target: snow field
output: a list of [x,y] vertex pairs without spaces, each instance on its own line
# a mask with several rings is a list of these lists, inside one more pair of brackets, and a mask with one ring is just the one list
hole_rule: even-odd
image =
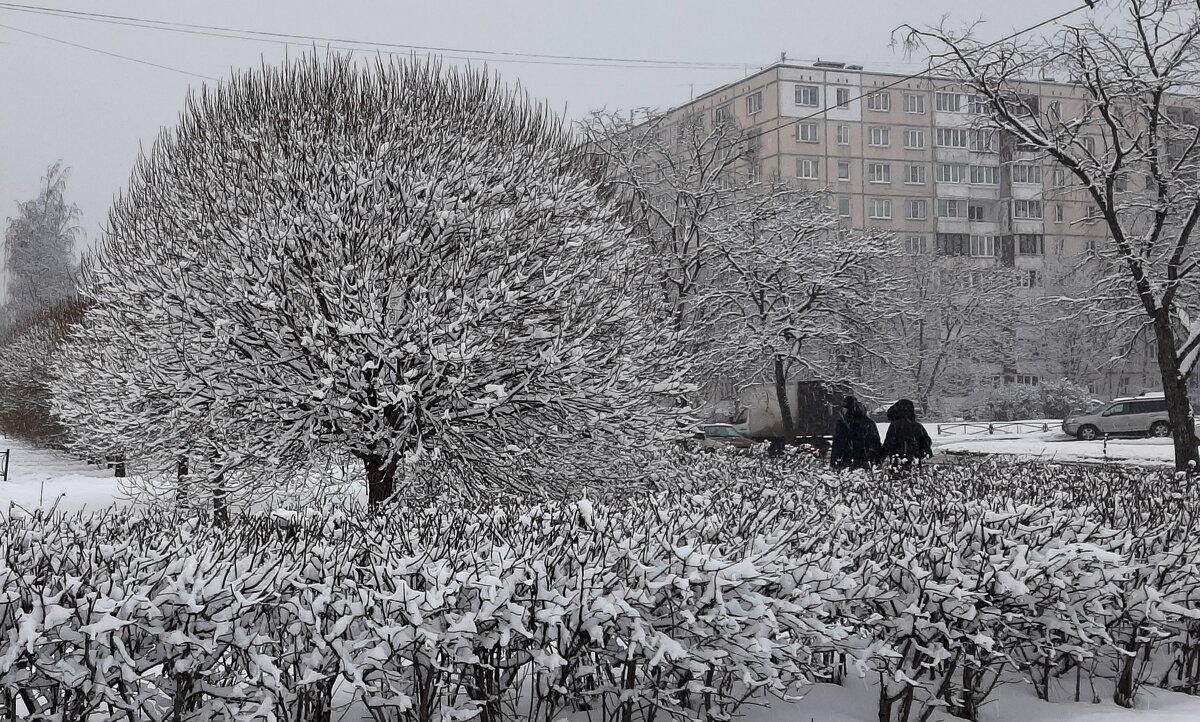
[[[226,528],[166,512],[127,508],[89,516],[11,515],[0,534],[0,684],[26,719],[47,719],[68,709],[80,720],[124,710],[132,719],[163,720],[182,708],[182,719],[315,719],[334,704],[351,719],[498,719],[717,717],[785,695],[805,697],[754,713],[760,719],[876,719],[881,689],[890,700],[889,721],[953,713],[983,719],[1034,719],[1042,708],[1061,716],[1077,676],[1103,705],[1069,705],[1088,714],[1117,710],[1113,696],[1136,709],[1200,709],[1187,699],[1148,685],[1196,690],[1199,542],[1183,532],[1196,517],[1198,493],[1173,475],[1130,471],[991,466],[949,469],[913,480],[832,475],[797,458],[775,462],[733,454],[690,457],[672,490],[627,499],[510,502],[477,509],[450,502],[380,515],[310,508],[291,513],[235,517]],[[993,684],[1020,681],[1050,703],[994,690]]]

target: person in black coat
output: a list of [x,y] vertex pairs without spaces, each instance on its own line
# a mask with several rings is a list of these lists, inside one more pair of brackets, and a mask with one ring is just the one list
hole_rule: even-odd
[[931,439],[923,425],[917,421],[913,401],[901,399],[887,410],[887,417],[890,423],[878,460],[881,464],[884,457],[890,457],[892,469],[918,467],[923,459],[931,457],[933,452]]
[[841,415],[836,424],[833,437],[830,460],[832,467],[836,469],[869,469],[879,458],[881,445],[877,427],[874,421],[869,418],[864,407],[852,396],[846,396],[841,407]]

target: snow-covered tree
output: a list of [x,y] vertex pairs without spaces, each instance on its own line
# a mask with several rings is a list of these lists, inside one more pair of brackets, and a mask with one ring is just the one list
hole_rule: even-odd
[[26,317],[0,336],[0,429],[4,434],[40,444],[57,446],[66,443],[63,426],[54,418],[51,407],[53,375],[52,368],[54,361],[60,354],[73,324],[78,321],[83,311],[83,305],[75,299],[68,299]]
[[982,263],[966,265],[961,257],[912,255],[897,260],[896,271],[902,279],[900,293],[906,313],[897,316],[899,342],[896,349],[900,396],[910,396],[926,409],[951,378],[966,380],[975,376],[975,364],[991,364],[1004,357],[1003,329],[1033,305],[1020,295],[1018,272],[1010,268]]
[[889,269],[899,253],[894,238],[889,232],[842,229],[824,194],[780,185],[761,194],[747,196],[719,213],[720,220],[714,223],[715,255],[710,275],[696,298],[701,338],[707,342],[711,358],[708,366],[727,369],[730,375],[773,383],[787,437],[795,436],[794,419],[787,397],[788,381],[803,378],[845,387],[862,381],[861,360],[868,357],[889,357],[893,339],[888,333],[901,313],[902,304],[895,277]]
[[38,195],[35,199],[18,204],[17,216],[8,219],[4,242],[5,268],[7,275],[7,298],[1,300],[5,305],[5,315],[11,324],[72,296],[75,290],[74,271],[72,255],[81,230],[78,224],[80,209],[64,200],[68,169],[57,162],[48,168]]
[[359,66],[346,57],[313,57],[242,75],[190,98],[177,128],[167,132],[138,163],[127,194],[118,200],[83,292],[97,304],[85,321],[92,343],[144,344],[137,356],[151,373],[109,373],[139,387],[135,394],[164,419],[178,446],[188,441],[184,429],[206,439],[213,431],[226,437],[211,450],[217,468],[299,457],[321,446],[342,449],[362,461],[372,503],[388,499],[406,462],[446,461],[470,477],[505,473],[509,461],[544,445],[579,443],[590,449],[648,441],[669,428],[672,397],[688,370],[678,360],[662,293],[638,271],[645,250],[601,193],[583,148],[556,117],[478,71],[459,72],[416,61]]
[[748,196],[788,190],[761,183],[752,171],[752,155],[743,132],[731,118],[712,123],[699,114],[676,119],[648,108],[626,113],[595,112],[579,126],[594,161],[603,169],[608,189],[625,210],[631,223],[650,241],[653,254],[648,260],[662,277],[677,329],[690,330],[697,319],[696,297],[720,250],[718,246],[729,212],[746,202]]
[[[1200,356],[1200,325],[1197,321],[1196,258],[1192,237],[1200,217],[1200,108],[1196,95],[1200,78],[1200,7],[1190,0],[1131,0],[1122,6],[1123,15],[1068,25],[1048,39],[1016,40],[984,44],[967,29],[910,29],[909,42],[931,46],[938,73],[959,82],[989,108],[988,121],[1015,142],[1019,151],[1044,160],[1070,180],[1054,192],[1064,199],[1089,205],[1088,221],[1104,241],[1103,255],[1114,261],[1094,292],[1080,301],[1105,308],[1104,322],[1112,334],[1146,325],[1152,330],[1174,439],[1177,468],[1186,469],[1199,463],[1186,386]],[[1059,97],[1043,104],[1031,91],[1031,79],[1059,76],[1070,83]]]

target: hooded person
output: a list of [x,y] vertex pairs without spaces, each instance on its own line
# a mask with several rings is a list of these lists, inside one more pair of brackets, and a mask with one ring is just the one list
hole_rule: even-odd
[[890,423],[878,460],[880,463],[886,457],[890,457],[893,468],[918,465],[924,459],[932,456],[932,440],[923,425],[916,420],[915,406],[911,400],[901,399],[888,409],[887,416]]
[[869,469],[880,457],[881,446],[880,439],[875,422],[869,418],[863,405],[853,396],[846,396],[841,406],[841,415],[836,424],[833,437],[830,460],[831,466],[836,469]]

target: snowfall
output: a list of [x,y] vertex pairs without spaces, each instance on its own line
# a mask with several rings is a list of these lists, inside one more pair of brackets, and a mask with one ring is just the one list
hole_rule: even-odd
[[[1157,466],[1173,463],[1171,439],[1129,439],[1083,442],[1065,435],[1054,421],[1024,421],[1016,434],[983,424],[926,424],[934,441],[935,458],[951,458],[958,454],[997,455],[1022,459]],[[134,504],[110,470],[89,465],[57,452],[32,448],[19,442],[0,437],[0,452],[10,450],[8,481],[0,481],[0,506],[1,510],[51,508],[66,512],[91,511]],[[987,704],[980,720],[1034,722],[1200,722],[1200,698],[1145,686],[1134,709],[1122,709],[1111,702],[1110,689],[1084,690],[1084,701],[1047,703],[1036,699],[1031,686],[1017,682],[1000,687]],[[816,684],[800,702],[775,702],[771,705],[743,708],[746,722],[875,722],[875,690],[865,681],[851,678],[843,685]],[[1071,699],[1074,691],[1058,690],[1058,699]],[[879,425],[881,434],[886,432],[886,424]]]

